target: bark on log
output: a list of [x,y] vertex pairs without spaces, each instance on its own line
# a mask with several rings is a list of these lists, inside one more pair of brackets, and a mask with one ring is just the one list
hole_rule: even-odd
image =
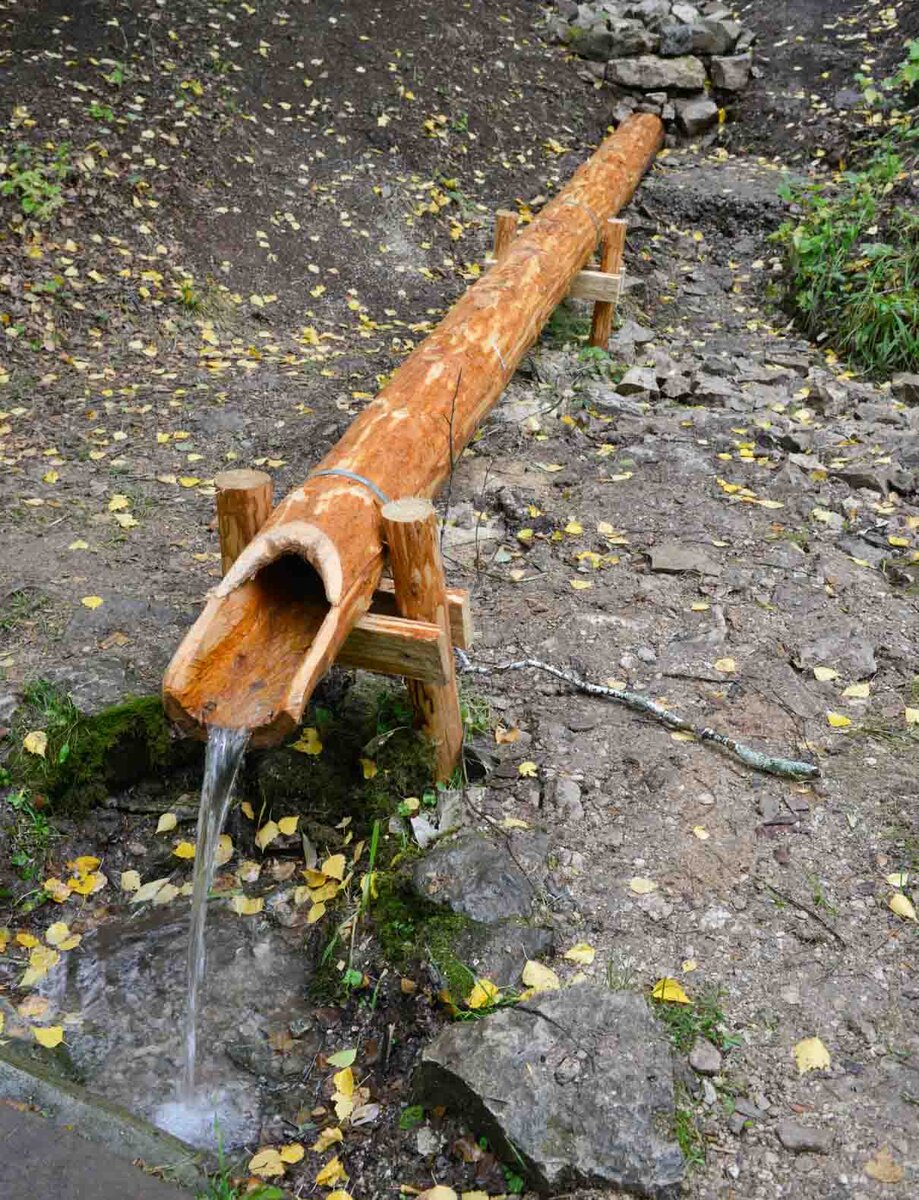
[[367,610],[383,566],[379,497],[434,496],[456,461],[597,244],[606,220],[627,203],[660,146],[663,126],[657,117],[640,113],[625,120],[507,250],[502,260],[462,296],[444,320],[414,351],[303,484],[284,499],[214,591],[174,657],[164,680],[164,703],[170,716],[188,729],[209,725],[250,728],[255,746],[276,743],[296,729],[313,688],[332,663],[356,620]]
[[223,573],[227,572],[245,548],[266,522],[271,512],[273,492],[271,477],[265,472],[247,469],[234,469],[219,474],[213,479],[217,492],[216,502],[219,538]]

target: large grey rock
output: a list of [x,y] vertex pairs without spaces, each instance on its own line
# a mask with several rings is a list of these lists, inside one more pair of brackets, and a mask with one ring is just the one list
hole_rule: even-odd
[[589,28],[579,25],[572,25],[567,32],[567,42],[573,52],[579,56],[586,59],[601,62],[605,62],[610,58],[613,47],[613,36],[605,26],[594,26]]
[[677,104],[677,112],[680,125],[683,131],[689,136],[695,136],[710,128],[718,122],[718,105],[707,97],[698,97]]
[[712,82],[715,87],[721,90],[735,92],[743,90],[749,82],[752,66],[751,55],[743,54],[733,56],[713,57],[710,66]]
[[666,59],[651,55],[644,55],[635,58],[614,60],[609,63],[606,74],[608,81],[626,87],[648,92],[661,90],[670,91],[700,91],[704,86],[706,77],[704,66],[699,59],[691,56]]
[[477,921],[488,924],[511,917],[527,917],[531,915],[535,898],[545,878],[548,835],[535,831],[519,832],[506,841],[493,841],[478,833],[464,834],[440,843],[415,864],[412,877],[413,886],[425,898]]
[[903,372],[894,376],[891,382],[891,392],[899,401],[911,405],[919,405],[919,374]]
[[655,546],[651,549],[651,569],[656,572],[671,573],[697,572],[702,575],[717,576],[721,574],[721,565],[711,558],[704,546],[672,541],[667,541]]
[[459,1114],[508,1161],[522,1164],[522,1171],[537,1190],[551,1192],[582,1187],[616,1187],[657,1200],[676,1200],[684,1167],[678,1146],[663,1135],[673,1118],[673,1081],[670,1048],[641,997],[585,984],[561,991],[539,994],[523,1004],[500,1011],[482,1022],[449,1025],[423,1053],[416,1081],[420,1102],[430,1106],[442,1105]]
[[639,21],[631,20],[613,20],[610,24],[610,31],[612,39],[612,46],[608,58],[618,58],[646,54],[656,50],[659,43],[659,36]]
[[861,628],[852,622],[828,630],[812,640],[802,642],[799,646],[797,656],[797,666],[805,668],[821,665],[834,667],[846,679],[861,680],[873,676],[877,670],[874,648]]
[[642,367],[634,366],[629,369],[617,386],[617,391],[622,395],[632,395],[647,392],[654,395],[658,395],[658,384],[656,370],[652,367]]
[[691,27],[693,34],[693,52],[712,55],[723,55],[731,52],[736,44],[741,31],[740,23],[730,20],[705,18]]
[[476,978],[486,978],[502,989],[519,988],[522,971],[527,961],[544,957],[552,952],[554,945],[554,934],[546,928],[510,919],[491,926],[471,925],[456,935],[450,947],[453,956],[465,965]]
[[670,11],[670,3],[666,0],[639,0],[639,2],[628,5],[624,11],[626,16],[637,19],[650,28],[655,28],[668,18]]
[[678,21],[687,24],[692,24],[700,20],[700,15],[699,10],[692,5],[685,3],[677,3],[672,5],[672,16]]
[[659,53],[665,57],[672,57],[691,54],[693,50],[693,34],[692,29],[688,24],[672,23],[661,28]]

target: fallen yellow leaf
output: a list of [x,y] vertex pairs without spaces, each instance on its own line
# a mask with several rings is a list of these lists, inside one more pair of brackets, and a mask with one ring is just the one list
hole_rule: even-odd
[[264,852],[268,845],[278,837],[280,832],[279,827],[275,821],[269,819],[258,831],[255,837],[255,844]]
[[45,880],[42,886],[47,895],[55,902],[61,904],[66,902],[69,898],[71,894],[71,890],[68,885],[61,880],[53,877]]
[[43,758],[46,757],[47,743],[47,733],[44,731],[31,731],[23,738],[23,747],[29,753]]
[[139,872],[135,870],[126,870],[121,873],[120,882],[120,886],[123,891],[129,892],[135,892],[141,887],[141,878]]
[[335,1156],[318,1172],[315,1178],[315,1183],[320,1186],[328,1187],[339,1182],[347,1182],[347,1174],[338,1156]]
[[303,729],[301,736],[297,741],[291,744],[290,749],[310,755],[319,755],[322,750],[322,743],[317,729],[310,727]]
[[84,597],[81,600],[81,604],[88,609],[93,610],[101,606],[104,602],[103,598],[98,596],[93,595]]
[[717,659],[714,665],[715,669],[722,673],[732,673],[736,671],[736,661],[730,657]]
[[194,858],[195,854],[195,845],[188,841],[184,840],[177,843],[172,852],[174,856],[185,860]]
[[62,1043],[64,1039],[64,1034],[63,1027],[57,1026],[38,1027],[33,1025],[30,1029],[36,1041],[45,1048],[52,1049]]
[[880,1182],[887,1183],[900,1183],[905,1176],[905,1168],[894,1160],[887,1146],[883,1146],[876,1152],[874,1156],[865,1163],[864,1168],[866,1175]]
[[285,1169],[278,1150],[270,1147],[259,1150],[249,1161],[248,1168],[251,1173],[261,1178],[283,1176]]
[[344,854],[337,854],[329,857],[322,863],[321,870],[323,875],[327,878],[339,881],[343,880],[346,867],[346,862]]
[[688,1005],[693,1003],[677,980],[667,977],[663,977],[656,982],[651,991],[651,996],[658,1001]]
[[278,828],[281,834],[287,836],[294,834],[297,828],[299,820],[299,816],[289,816],[281,818],[278,822]]
[[825,666],[815,666],[813,669],[813,674],[816,679],[821,682],[827,682],[838,678],[838,671],[833,668]]
[[332,1126],[321,1131],[313,1145],[310,1148],[311,1152],[318,1153],[325,1153],[331,1146],[344,1140],[344,1135],[342,1130],[338,1127]]
[[536,763],[531,761],[524,761],[519,764],[518,769],[518,773],[521,777],[532,778],[537,776],[538,767]]
[[481,1009],[493,1004],[500,995],[499,989],[493,982],[486,978],[480,978],[466,997],[465,1002],[467,1007],[471,1009]]
[[704,841],[710,839],[710,833],[702,826],[698,825],[693,827],[692,832],[697,839]]
[[915,908],[911,900],[904,894],[899,892],[890,896],[887,903],[890,910],[903,919],[917,922],[917,916]]
[[290,1143],[280,1147],[279,1156],[284,1163],[293,1164],[302,1160],[305,1154],[305,1150],[302,1144],[298,1143]]
[[841,729],[850,727],[852,723],[850,718],[842,714],[831,711],[827,711],[826,715],[828,724],[832,727]]
[[659,884],[649,879],[641,877],[633,877],[629,882],[629,886],[630,890],[639,895],[645,895],[657,890]]
[[523,969],[521,977],[524,985],[529,989],[531,994],[544,991],[557,990],[561,987],[561,982],[557,974],[550,968],[534,960],[527,960]]
[[263,910],[264,902],[262,897],[249,897],[242,895],[234,895],[230,901],[230,906],[232,910],[239,915],[246,916],[256,915]]
[[870,684],[867,682],[858,682],[845,688],[842,693],[843,697],[854,699],[864,699],[869,697],[870,693]]
[[795,1045],[793,1051],[799,1074],[803,1074],[810,1071],[828,1068],[831,1062],[829,1053],[819,1037],[811,1037],[800,1041]]
[[177,817],[175,813],[169,812],[165,812],[160,817],[155,832],[158,834],[171,831],[177,826]]
[[593,963],[596,953],[595,949],[586,942],[578,942],[572,946],[569,950],[564,953],[563,957],[568,960],[583,965],[589,965]]

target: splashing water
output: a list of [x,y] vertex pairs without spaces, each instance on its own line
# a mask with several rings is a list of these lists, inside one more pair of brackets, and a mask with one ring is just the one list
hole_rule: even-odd
[[197,1015],[205,968],[205,932],[208,898],[214,879],[219,838],[228,810],[238,772],[250,735],[247,729],[210,728],[208,735],[204,774],[198,820],[187,966],[188,990],[185,1023],[185,1053],[181,1098],[188,1101],[194,1096],[197,1049]]

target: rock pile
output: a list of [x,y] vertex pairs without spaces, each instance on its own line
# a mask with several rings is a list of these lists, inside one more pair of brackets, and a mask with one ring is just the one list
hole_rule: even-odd
[[753,33],[734,19],[730,8],[716,0],[694,4],[661,0],[599,0],[580,4],[572,0],[555,0],[556,13],[549,18],[550,33],[585,61],[584,72],[590,79],[607,82],[617,96],[613,117],[618,121],[634,111],[655,113],[688,137],[701,134],[718,122],[721,102],[746,87],[751,75]]

